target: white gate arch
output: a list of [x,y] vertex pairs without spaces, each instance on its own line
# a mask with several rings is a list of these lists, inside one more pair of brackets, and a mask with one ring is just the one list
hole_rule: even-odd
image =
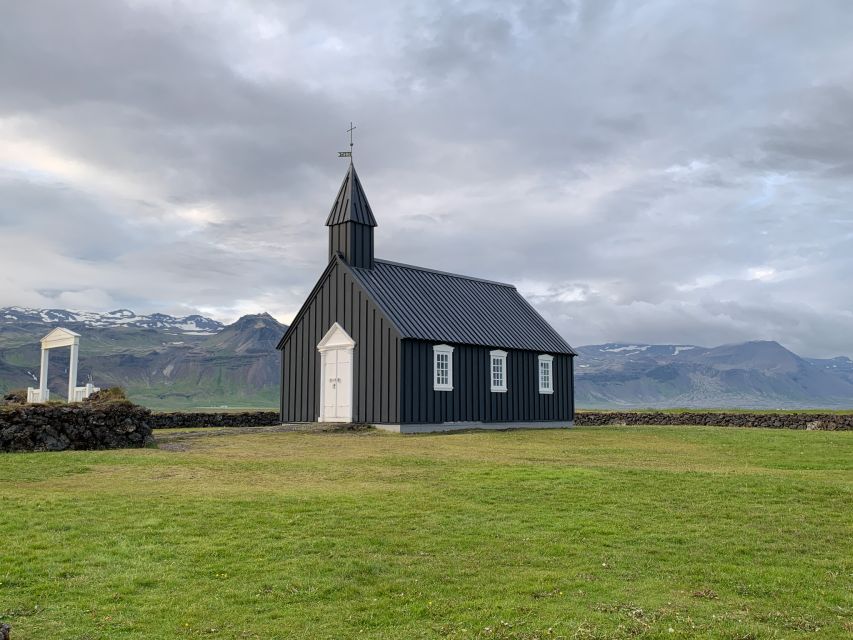
[[70,347],[69,377],[68,388],[68,402],[81,401],[100,389],[88,384],[83,387],[77,387],[77,377],[80,335],[67,329],[59,327],[54,329],[41,339],[41,359],[39,381],[39,389],[28,387],[27,402],[48,402],[50,395],[47,385],[49,364],[49,350],[55,348]]

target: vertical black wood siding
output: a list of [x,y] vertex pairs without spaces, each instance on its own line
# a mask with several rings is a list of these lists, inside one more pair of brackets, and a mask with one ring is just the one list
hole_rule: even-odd
[[508,392],[494,394],[490,389],[490,347],[453,345],[453,391],[434,391],[433,386],[433,347],[435,343],[404,339],[401,343],[402,383],[400,397],[400,423],[437,423],[457,421],[506,422],[551,421],[571,421],[574,415],[573,376],[573,360],[571,356],[554,354],[552,373],[554,394],[539,394],[538,365],[538,352],[507,350],[506,373]]
[[400,337],[384,316],[367,297],[359,285],[353,281],[344,268],[336,264],[316,291],[304,313],[296,322],[282,348],[282,383],[281,414],[283,422],[312,422],[318,419],[320,412],[320,356],[316,346],[334,322],[338,322],[356,342],[353,357],[353,420],[357,422],[378,423],[399,423]]
[[365,268],[372,268],[374,264],[374,240],[373,227],[358,223],[349,222],[334,225],[329,228],[329,259],[331,260],[337,252],[343,254],[348,264],[354,267]]

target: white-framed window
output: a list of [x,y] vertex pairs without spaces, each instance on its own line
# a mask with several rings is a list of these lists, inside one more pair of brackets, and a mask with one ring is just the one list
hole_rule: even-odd
[[540,394],[553,394],[553,356],[549,355],[538,355],[538,368],[539,390]]
[[453,391],[453,353],[454,347],[444,344],[433,346],[434,358],[434,391]]
[[490,370],[491,392],[507,392],[507,375],[506,366],[507,352],[500,350],[492,350],[490,353]]

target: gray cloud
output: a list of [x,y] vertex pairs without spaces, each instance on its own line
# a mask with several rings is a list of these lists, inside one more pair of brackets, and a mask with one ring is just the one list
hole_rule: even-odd
[[384,257],[517,283],[573,345],[610,340],[716,343],[757,338],[775,339],[807,355],[853,355],[852,163],[853,133],[853,12],[843,0],[808,6],[796,0],[702,3],[591,1],[444,3],[238,3],[94,0],[84,3],[37,1],[4,6],[0,42],[0,303],[93,308],[128,306],[143,311],[205,312],[226,320],[246,311],[268,310],[286,322],[294,314],[326,262],[324,218],[345,168],[333,154],[343,145],[345,123],[356,119],[358,167],[378,220],[377,249]]

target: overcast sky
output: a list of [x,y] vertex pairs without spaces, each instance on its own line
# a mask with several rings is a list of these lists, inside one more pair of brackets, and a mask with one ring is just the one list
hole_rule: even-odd
[[715,344],[753,339],[773,339],[806,356],[853,355],[853,4],[847,0],[673,1],[407,2],[84,0],[80,2],[30,0],[0,4],[0,305],[204,314],[229,322],[244,313],[267,311],[285,323],[292,318],[327,262],[326,216],[347,166],[335,153],[346,148],[346,127],[356,122],[355,163],[377,219],[376,248],[379,257],[514,283],[573,345],[612,341]]

